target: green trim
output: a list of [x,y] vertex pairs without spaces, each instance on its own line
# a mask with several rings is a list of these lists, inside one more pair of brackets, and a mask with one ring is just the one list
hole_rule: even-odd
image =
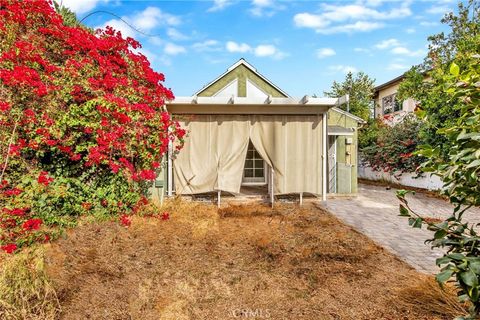
[[230,71],[222,77],[213,83],[212,83],[200,91],[197,95],[201,97],[212,97],[221,90],[236,79],[238,79],[238,97],[246,97],[247,92],[247,85],[246,80],[248,79],[256,85],[260,90],[264,91],[267,95],[271,95],[273,97],[287,97],[287,96],[271,85],[244,65],[239,65],[234,69]]

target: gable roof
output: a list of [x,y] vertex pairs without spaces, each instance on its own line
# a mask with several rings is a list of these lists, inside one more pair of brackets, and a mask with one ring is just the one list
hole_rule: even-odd
[[218,77],[206,85],[201,89],[194,94],[194,96],[199,96],[209,88],[220,80],[225,77],[236,69],[242,66],[249,70],[251,72],[266,83],[267,85],[271,87],[277,91],[286,98],[290,98],[290,95],[277,86],[267,78],[258,72],[256,68],[254,67],[243,58],[242,58],[231,66],[222,74]]
[[397,76],[397,77],[386,82],[382,84],[381,84],[374,88],[374,93],[377,94],[378,92],[379,91],[385,88],[390,86],[391,85],[403,80],[405,76],[405,74],[401,74],[403,75]]
[[363,119],[357,116],[356,116],[349,112],[343,110],[338,107],[334,107],[329,110],[334,111],[351,118],[359,123],[365,123],[367,122]]

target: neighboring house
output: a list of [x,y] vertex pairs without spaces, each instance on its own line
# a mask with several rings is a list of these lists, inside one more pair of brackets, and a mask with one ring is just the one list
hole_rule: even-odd
[[275,195],[294,194],[306,194],[318,196],[325,200],[327,193],[355,194],[357,190],[357,127],[363,120],[337,108],[338,99],[332,98],[291,97],[261,74],[243,58],[225,72],[193,95],[188,97],[177,97],[167,104],[167,108],[188,132],[184,146],[175,159],[169,159],[167,167],[160,175],[155,185],[160,188],[155,193],[165,192],[169,195],[183,195],[227,192],[233,195],[239,195],[248,187],[265,196],[270,195],[272,202]]
[[415,100],[410,98],[403,101],[400,101],[397,97],[397,92],[401,83],[404,78],[404,74],[378,86],[374,89],[375,117],[378,118],[385,118],[393,124],[400,121],[409,113],[415,111]]

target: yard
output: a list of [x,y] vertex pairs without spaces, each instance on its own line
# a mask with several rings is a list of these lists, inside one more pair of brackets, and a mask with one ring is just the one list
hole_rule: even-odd
[[[280,204],[273,209],[257,204],[225,207],[219,210],[212,205],[187,203],[173,200],[166,205],[171,217],[167,220],[141,217],[135,217],[130,227],[126,228],[115,222],[82,223],[80,227],[71,230],[65,238],[47,245],[45,252],[46,272],[56,293],[61,313],[44,314],[39,318],[56,315],[63,319],[227,319],[231,318],[310,319],[450,319],[455,315],[463,313],[452,291],[442,292],[432,278],[418,273],[406,264],[376,245],[372,241],[343,224],[333,216],[310,203],[301,208],[294,205]],[[54,295],[50,294],[43,303],[43,310],[55,301]],[[11,259],[19,259],[20,255],[6,257],[4,263],[8,266]],[[3,300],[0,311],[9,311]]]

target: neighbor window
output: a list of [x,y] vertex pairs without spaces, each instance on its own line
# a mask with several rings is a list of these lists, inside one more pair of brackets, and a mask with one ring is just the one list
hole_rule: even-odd
[[402,103],[396,98],[396,94],[392,94],[382,98],[382,102],[383,114],[387,114],[398,111],[402,110]]

